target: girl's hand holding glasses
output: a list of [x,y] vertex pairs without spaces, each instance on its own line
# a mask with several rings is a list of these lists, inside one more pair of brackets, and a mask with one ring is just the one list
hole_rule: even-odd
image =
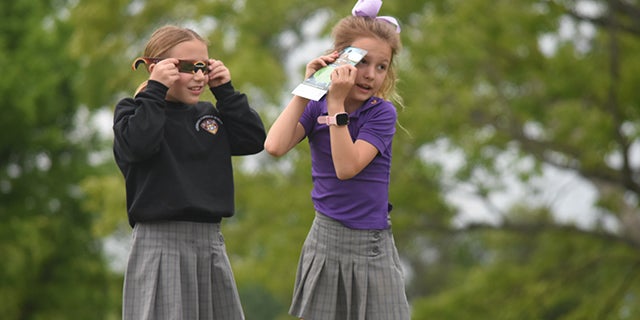
[[229,69],[224,65],[222,61],[213,59],[209,59],[209,79],[208,83],[209,87],[214,88],[222,85],[227,83],[231,81],[231,77]]
[[163,84],[167,87],[171,87],[175,81],[179,79],[179,71],[176,65],[178,64],[179,60],[174,58],[167,58],[149,66],[151,73],[149,79],[157,81]]

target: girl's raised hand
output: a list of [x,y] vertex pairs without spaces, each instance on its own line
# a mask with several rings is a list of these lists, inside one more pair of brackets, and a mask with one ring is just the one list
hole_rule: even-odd
[[339,52],[335,51],[327,55],[321,56],[309,62],[306,66],[305,79],[313,75],[315,72],[333,62],[339,57]]
[[172,58],[168,58],[162,60],[155,64],[149,66],[151,73],[149,79],[157,81],[161,83],[167,87],[171,87],[179,77],[179,72],[177,67],[178,59]]
[[229,69],[221,62],[223,61],[213,59],[209,59],[209,74],[208,72],[209,79],[208,83],[209,87],[213,88],[222,85],[231,81],[231,77]]
[[357,72],[357,68],[352,65],[348,64],[337,67],[330,75],[331,79],[331,84],[329,90],[327,94],[328,99],[333,99],[341,101],[344,101],[355,83]]

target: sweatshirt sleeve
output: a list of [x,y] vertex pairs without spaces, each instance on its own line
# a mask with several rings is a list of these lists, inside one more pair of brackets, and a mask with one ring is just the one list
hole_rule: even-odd
[[146,159],[158,151],[163,138],[166,117],[164,109],[165,101],[164,101],[168,88],[159,82],[149,80],[146,88],[140,92],[133,98],[126,98],[120,101],[115,107],[113,128],[114,132],[114,152],[118,160],[131,163]]
[[246,155],[258,153],[263,150],[266,134],[263,122],[258,113],[253,109],[250,106],[246,95],[235,90],[231,82],[210,89],[217,100],[216,106],[226,127],[228,132],[232,155]]

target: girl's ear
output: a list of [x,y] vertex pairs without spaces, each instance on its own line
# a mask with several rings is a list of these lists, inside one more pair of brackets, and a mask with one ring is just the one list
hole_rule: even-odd
[[153,64],[152,64],[147,68],[149,73],[153,73],[152,72],[154,69],[156,65],[154,62]]

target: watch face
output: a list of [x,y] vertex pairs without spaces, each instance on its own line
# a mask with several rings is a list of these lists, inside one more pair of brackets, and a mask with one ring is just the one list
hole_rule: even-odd
[[340,126],[347,125],[349,122],[349,115],[346,113],[340,113],[335,115],[336,120],[336,124]]

